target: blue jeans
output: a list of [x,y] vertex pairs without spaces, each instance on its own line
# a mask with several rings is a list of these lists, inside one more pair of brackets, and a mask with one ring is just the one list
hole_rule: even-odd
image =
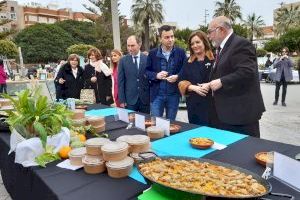
[[179,95],[175,94],[176,95],[169,95],[171,96],[163,95],[164,96],[159,95],[155,98],[151,105],[151,115],[153,116],[162,117],[164,112],[164,109],[166,109],[166,118],[171,120],[175,120],[177,114],[179,103]]

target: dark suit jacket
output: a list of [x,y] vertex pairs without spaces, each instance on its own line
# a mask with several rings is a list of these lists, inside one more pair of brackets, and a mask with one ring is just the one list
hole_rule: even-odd
[[140,57],[139,69],[138,71],[134,63],[131,55],[127,55],[121,58],[119,63],[118,70],[118,85],[119,99],[120,103],[126,103],[130,105],[135,105],[139,97],[143,104],[148,105],[149,103],[149,92],[149,82],[145,74],[145,70],[147,61],[147,56],[142,53],[141,52]]
[[222,83],[222,88],[214,92],[214,97],[215,105],[218,117],[221,122],[232,125],[244,125],[253,123],[258,121],[265,109],[260,88],[260,84],[258,78],[258,68],[255,48],[253,46],[249,41],[234,34],[232,34],[227,41],[220,54],[219,59],[212,71],[211,78],[212,80],[220,78]]

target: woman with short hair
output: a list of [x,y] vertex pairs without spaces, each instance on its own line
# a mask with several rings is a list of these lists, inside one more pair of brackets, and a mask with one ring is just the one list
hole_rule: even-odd
[[78,55],[76,54],[70,54],[66,63],[61,67],[60,68],[58,73],[55,79],[55,82],[59,84],[56,85],[58,86],[57,90],[58,92],[57,96],[57,100],[61,99],[74,98],[79,99],[81,90],[83,87],[84,80],[83,77],[83,70],[81,66],[80,65],[80,59]]
[[275,100],[273,103],[273,105],[278,105],[279,93],[281,85],[283,86],[282,92],[282,96],[281,100],[282,106],[286,106],[285,100],[286,98],[287,86],[288,82],[292,80],[293,78],[292,72],[293,64],[292,60],[290,59],[288,55],[289,54],[289,50],[286,46],[282,49],[281,56],[275,60],[273,65],[276,69],[275,80],[276,84],[275,93]]
[[106,105],[110,105],[113,103],[112,90],[112,86],[111,71],[107,65],[102,61],[102,56],[100,50],[96,48],[91,48],[88,52],[88,56],[89,62],[85,67],[84,74],[85,84],[84,88],[90,88],[94,89],[96,98],[96,103],[100,103]]

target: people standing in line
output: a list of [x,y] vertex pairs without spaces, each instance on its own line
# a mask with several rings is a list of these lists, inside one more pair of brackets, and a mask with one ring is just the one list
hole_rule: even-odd
[[179,103],[180,94],[178,88],[178,76],[181,71],[186,55],[184,50],[180,48],[174,46],[175,39],[174,34],[172,27],[167,25],[163,25],[163,26],[159,28],[159,33],[161,45],[158,47],[151,50],[148,55],[146,72],[147,76],[150,81],[150,90],[151,112],[152,116],[163,116],[164,110],[166,110],[166,118],[171,120],[175,120],[177,114]]
[[149,83],[145,73],[146,64],[147,60],[147,56],[141,53],[140,49],[142,44],[141,39],[133,35],[128,37],[127,42],[127,49],[129,53],[121,58],[119,63],[118,74],[118,81],[119,97],[120,107],[126,108],[128,109],[145,113],[150,113],[149,98]]
[[275,93],[275,100],[273,103],[273,105],[278,105],[279,93],[281,85],[283,86],[282,91],[282,96],[281,100],[282,106],[286,106],[285,99],[286,99],[287,85],[289,80],[290,82],[293,78],[292,71],[293,65],[292,61],[288,56],[289,51],[287,47],[285,47],[282,49],[281,56],[275,60],[274,64],[274,68],[276,68],[275,80],[276,84]]
[[212,90],[212,109],[210,113],[210,123],[213,127],[249,135],[256,137],[260,137],[259,124],[259,120],[265,110],[258,77],[258,67],[255,49],[251,42],[246,39],[236,35],[233,32],[231,21],[226,16],[221,16],[213,19],[210,23],[208,29],[208,37],[212,42],[213,46],[217,48],[215,63],[210,78],[210,82],[201,86]]
[[55,79],[55,82],[58,83],[58,92],[56,96],[58,101],[60,99],[74,98],[79,99],[81,90],[83,87],[84,80],[83,75],[83,70],[81,66],[80,65],[80,59],[78,55],[76,54],[70,54],[66,63],[61,67],[60,68],[58,73]]
[[6,80],[8,77],[4,69],[4,63],[2,59],[0,59],[0,93],[7,93],[7,87]]
[[88,52],[87,54],[89,59],[89,63],[85,66],[84,71],[84,80],[85,78],[84,88],[91,88],[95,90],[96,103],[100,103],[106,105],[110,105],[113,103],[112,90],[112,80],[111,75],[112,73],[108,66],[102,62],[102,56],[100,50],[96,48],[91,48]]
[[110,67],[112,71],[112,83],[113,81],[112,88],[112,92],[115,104],[118,107],[120,107],[120,105],[118,91],[118,68],[119,62],[121,58],[123,55],[121,51],[117,49],[115,49],[111,51],[110,66]]
[[211,93],[207,93],[206,88],[200,86],[202,83],[206,83],[209,81],[209,77],[213,64],[214,57],[207,37],[205,33],[201,31],[197,31],[192,33],[189,38],[188,42],[188,46],[190,51],[190,57],[185,61],[183,66],[179,84],[178,84],[180,92],[182,96],[186,96],[186,100],[187,108],[189,123],[201,125],[209,125],[209,110],[211,99]]

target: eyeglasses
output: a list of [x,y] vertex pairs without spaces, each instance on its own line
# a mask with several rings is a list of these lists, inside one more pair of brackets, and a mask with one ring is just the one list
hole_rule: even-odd
[[213,29],[209,29],[208,28],[207,33],[210,34],[215,31],[219,28],[221,27],[219,26]]

